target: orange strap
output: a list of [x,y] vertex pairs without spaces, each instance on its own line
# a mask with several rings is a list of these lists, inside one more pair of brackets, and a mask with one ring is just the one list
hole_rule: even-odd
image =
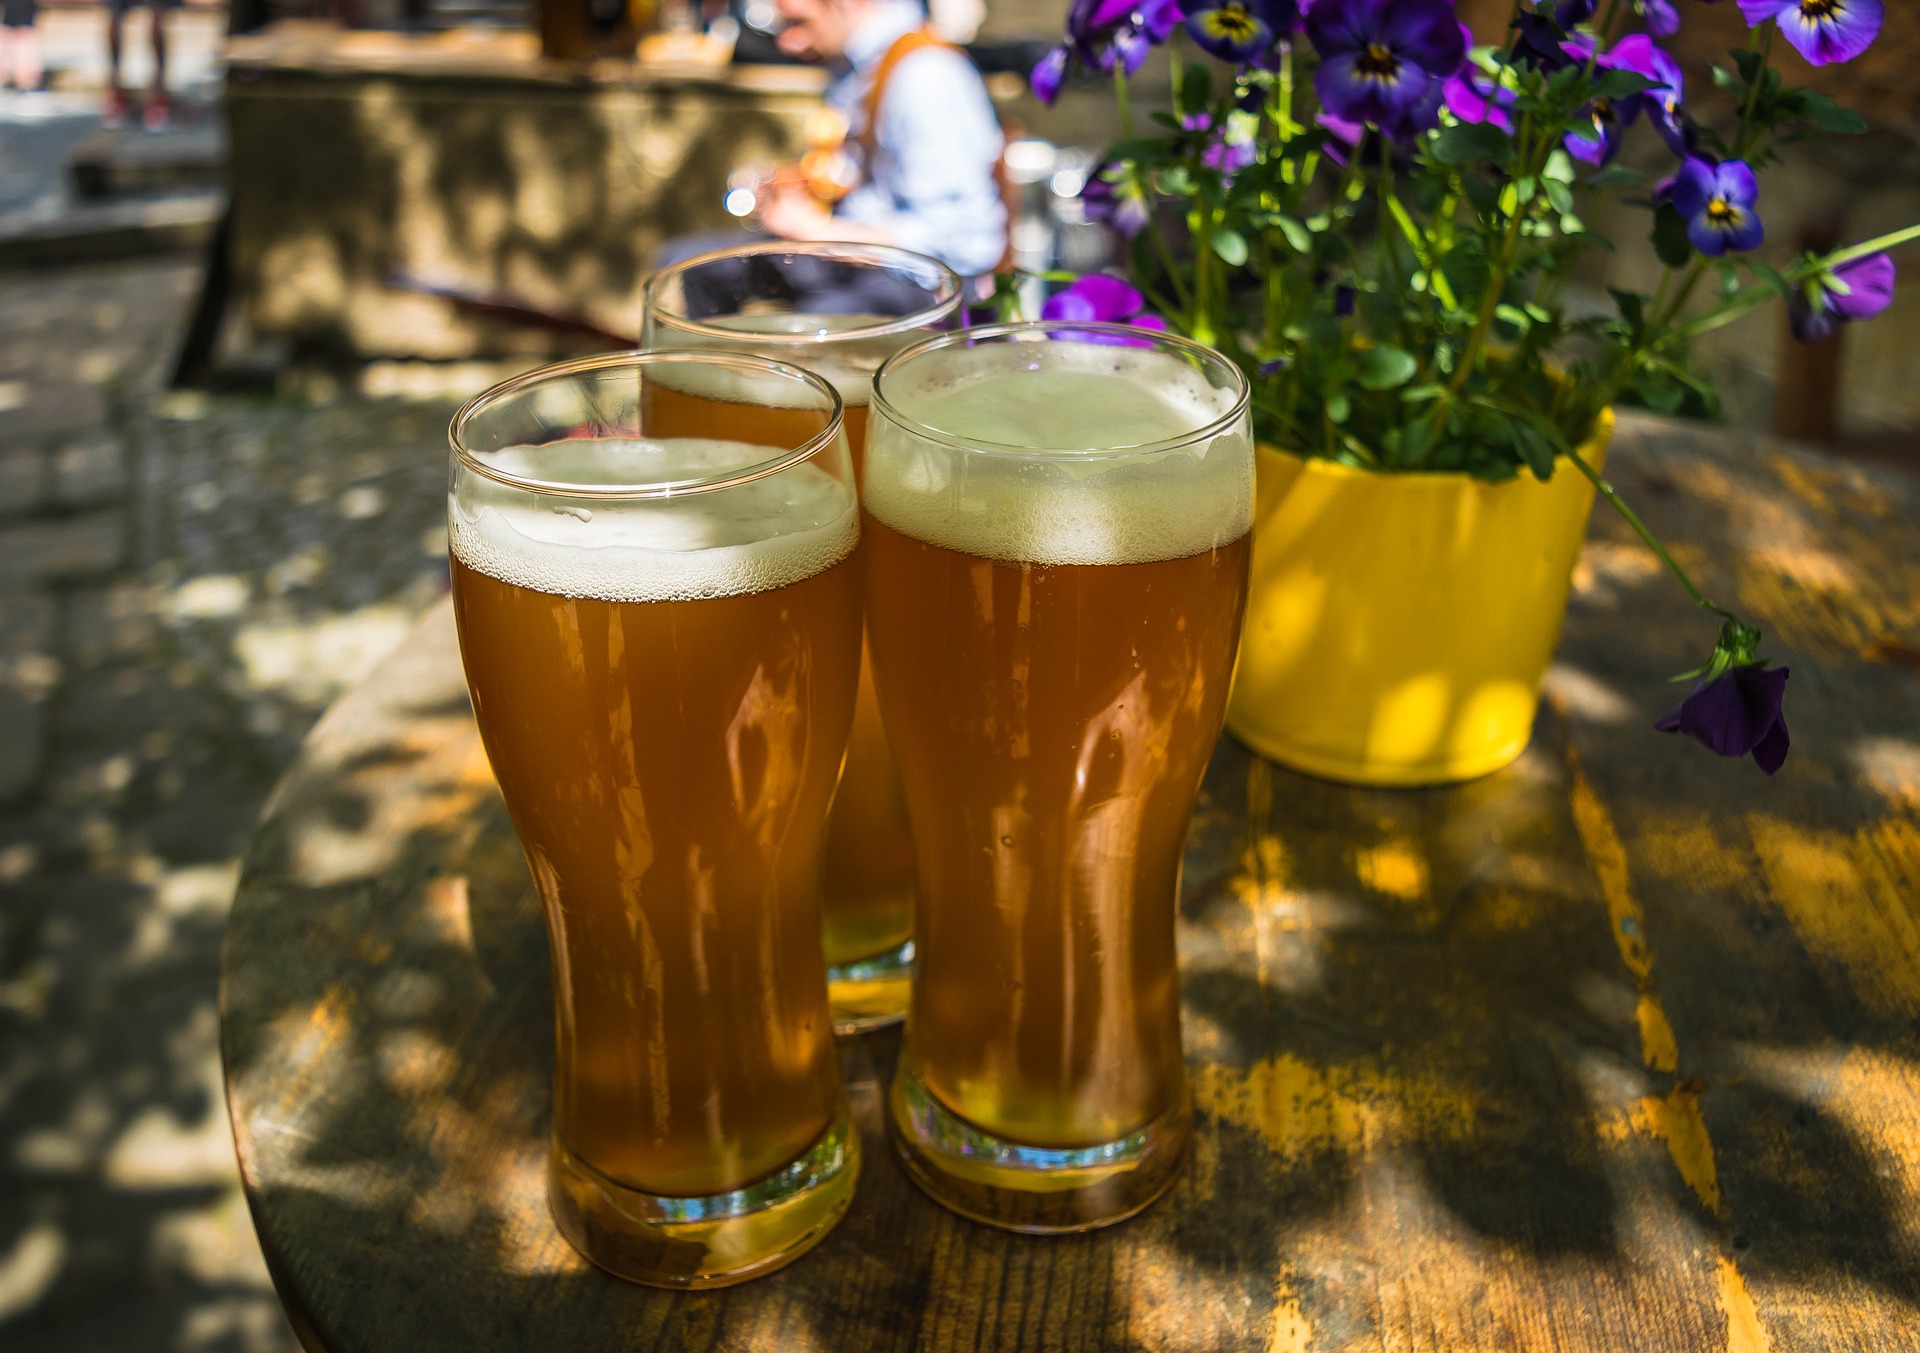
[[[937,48],[959,51],[958,47],[941,37],[928,26],[905,33],[894,42],[882,56],[863,99],[864,123],[857,137],[866,163],[870,167],[877,145],[877,127],[880,110],[887,86],[897,66],[907,57],[921,50]],[[1019,207],[1019,194],[1006,171],[1003,157],[995,159],[993,173],[1006,214],[1007,244],[995,271],[1009,271],[1013,265],[1012,231]]]
[[870,159],[877,145],[877,125],[879,112],[887,86],[897,66],[907,57],[918,51],[930,48],[959,50],[928,27],[923,27],[904,34],[893,43],[883,55],[875,70],[868,89],[863,99],[864,123],[858,138],[866,156]]

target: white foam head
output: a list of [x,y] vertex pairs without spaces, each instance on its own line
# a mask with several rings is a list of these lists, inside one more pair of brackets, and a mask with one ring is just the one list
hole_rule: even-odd
[[[987,558],[1048,564],[1125,564],[1187,557],[1241,538],[1251,527],[1253,501],[1253,446],[1245,413],[1208,437],[1194,436],[1231,412],[1237,392],[1216,387],[1189,364],[1163,351],[1054,340],[1044,344],[1000,343],[939,348],[891,370],[884,383],[887,404],[913,422],[944,435],[925,436],[881,414],[869,428],[864,504],[885,525],[929,543]],[[1045,366],[1034,370],[1036,350],[1044,352]]]
[[[458,474],[448,503],[451,553],[468,567],[510,584],[555,595],[620,602],[693,600],[766,591],[805,580],[847,557],[858,542],[857,512],[851,487],[810,461],[738,487],[656,499],[594,500],[539,494],[503,485],[469,471]],[[584,486],[708,479],[765,460],[768,448],[712,440],[575,440],[537,448],[510,448],[488,455],[488,462],[511,474]]]

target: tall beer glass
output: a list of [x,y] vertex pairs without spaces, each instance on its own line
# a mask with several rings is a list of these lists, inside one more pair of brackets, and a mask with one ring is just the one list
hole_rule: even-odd
[[[872,374],[888,356],[951,319],[963,296],[959,277],[936,260],[891,247],[774,241],[697,257],[659,272],[645,289],[644,344],[650,348],[720,347],[795,363],[830,380],[840,393],[857,476],[863,464]],[[860,688],[847,759],[830,818],[823,899],[825,945],[837,1028],[844,1034],[895,1022],[905,1013],[912,960],[913,856],[900,787],[863,654]]]
[[894,356],[877,373],[863,499],[869,629],[878,693],[901,771],[917,853],[919,965],[890,1107],[896,1142],[914,1179],[940,1202],[975,1219],[1032,1232],[1077,1231],[1119,1220],[1149,1204],[1174,1178],[1192,1129],[1181,1052],[1174,927],[1181,860],[1197,789],[1219,734],[1245,598],[1254,484],[1246,383],[1232,363],[1184,339],[1104,325],[1004,325],[934,337]]
[[556,1038],[549,1200],[558,1227],[588,1259],[625,1278],[671,1288],[727,1285],[788,1262],[820,1239],[848,1206],[858,1167],[834,1049],[819,926],[819,872],[828,809],[851,718],[861,646],[857,503],[838,397],[824,380],[793,367],[729,353],[636,353],[572,362],[519,377],[473,400],[454,418],[449,520],[453,598],[464,665],[483,742],[546,910],[555,994]]

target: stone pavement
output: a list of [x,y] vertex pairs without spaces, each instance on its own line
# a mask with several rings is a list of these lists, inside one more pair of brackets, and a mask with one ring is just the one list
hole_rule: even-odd
[[443,586],[444,403],[354,399],[322,404],[161,391],[197,280],[197,262],[161,259],[8,277],[0,292],[0,1346],[12,1353],[171,1350],[291,1350],[294,1345],[264,1273],[235,1174],[218,1066],[216,985],[222,928],[241,854],[263,800],[321,709],[393,644]]

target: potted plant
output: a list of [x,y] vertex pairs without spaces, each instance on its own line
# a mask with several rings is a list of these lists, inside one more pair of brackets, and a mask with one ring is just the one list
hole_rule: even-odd
[[[1502,767],[1525,748],[1594,493],[1607,498],[1719,627],[1692,693],[1658,725],[1776,771],[1789,747],[1781,706],[1787,674],[1759,656],[1760,632],[1702,594],[1601,475],[1616,402],[1712,413],[1716,396],[1689,359],[1696,339],[1775,299],[1791,305],[1795,332],[1808,339],[1887,307],[1895,278],[1885,250],[1920,236],[1919,226],[1775,269],[1753,256],[1764,237],[1757,176],[1791,140],[1864,129],[1864,121],[1819,93],[1787,85],[1772,61],[1782,39],[1817,65],[1853,59],[1878,35],[1882,0],[1738,0],[1753,40],[1712,73],[1729,113],[1696,121],[1681,67],[1660,46],[1680,28],[1682,0],[1517,0],[1502,44],[1477,48],[1448,0],[1075,0],[1065,40],[1033,72],[1034,91],[1049,102],[1068,78],[1111,78],[1124,134],[1084,189],[1085,208],[1125,239],[1125,277],[1083,278],[1047,301],[1047,316],[1164,322],[1231,355],[1250,376],[1261,449],[1252,593],[1228,726],[1263,754],[1311,773],[1363,784],[1413,785],[1463,779]],[[1610,192],[1644,207],[1664,274],[1650,295],[1614,289],[1605,308],[1570,304],[1569,287],[1582,260],[1611,245],[1586,224],[1594,197]],[[1171,64],[1173,108],[1135,119],[1128,81],[1155,52]],[[1646,178],[1616,162],[1622,139],[1646,123],[1670,154],[1670,173]]]

